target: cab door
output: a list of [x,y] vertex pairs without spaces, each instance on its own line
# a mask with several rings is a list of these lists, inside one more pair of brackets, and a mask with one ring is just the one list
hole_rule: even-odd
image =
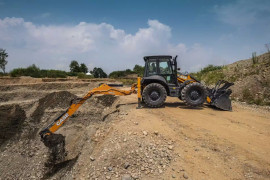
[[164,77],[168,84],[175,84],[175,79],[172,68],[171,63],[172,62],[168,59],[159,59],[158,62],[158,74]]

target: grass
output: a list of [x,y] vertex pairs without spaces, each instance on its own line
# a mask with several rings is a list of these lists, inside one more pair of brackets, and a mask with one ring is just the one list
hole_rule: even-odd
[[253,64],[257,64],[258,62],[258,58],[255,51],[254,53],[253,51],[252,56],[252,60]]
[[191,75],[192,75],[198,79],[198,80],[203,81],[208,85],[215,84],[218,80],[226,78],[223,72],[224,66],[220,66],[208,65],[208,66],[200,70],[199,72],[195,73],[191,73]]

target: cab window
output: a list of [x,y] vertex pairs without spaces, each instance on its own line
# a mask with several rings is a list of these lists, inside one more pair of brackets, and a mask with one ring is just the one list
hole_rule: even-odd
[[157,74],[157,65],[156,61],[151,62],[151,60],[148,64],[148,69],[149,75],[153,75]]
[[172,74],[172,72],[170,64],[168,60],[160,60],[159,62],[160,74]]

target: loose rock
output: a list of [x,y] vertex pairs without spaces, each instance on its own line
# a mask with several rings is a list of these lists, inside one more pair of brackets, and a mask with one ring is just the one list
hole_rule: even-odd
[[184,172],[183,177],[186,179],[188,179],[188,175],[185,173]]

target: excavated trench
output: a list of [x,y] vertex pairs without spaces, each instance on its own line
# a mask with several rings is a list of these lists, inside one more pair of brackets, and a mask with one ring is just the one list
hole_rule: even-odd
[[0,129],[0,146],[4,144],[5,142],[13,137],[21,131],[23,122],[24,122],[26,118],[25,111],[18,105],[6,105],[4,106],[0,106]]
[[[0,170],[1,178],[7,179],[36,178],[38,179],[59,178],[69,173],[76,162],[80,155],[80,151],[83,147],[87,139],[91,139],[88,134],[96,133],[94,129],[92,133],[87,132],[88,127],[93,125],[96,127],[103,123],[107,116],[114,111],[104,112],[107,110],[113,105],[117,97],[108,95],[100,96],[95,96],[90,99],[83,105],[79,109],[59,130],[57,134],[51,135],[50,140],[44,143],[40,141],[38,133],[41,129],[45,127],[68,108],[71,100],[77,97],[73,94],[66,91],[61,91],[48,94],[45,97],[41,98],[30,106],[23,106],[23,109],[19,104],[11,105],[6,105],[0,106],[0,144],[2,153],[0,156]],[[31,110],[33,112],[27,115],[25,114]]]

